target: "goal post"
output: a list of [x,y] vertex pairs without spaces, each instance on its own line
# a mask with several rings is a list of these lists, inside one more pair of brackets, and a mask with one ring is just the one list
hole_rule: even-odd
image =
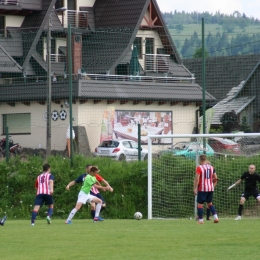
[[[206,153],[207,158],[216,170],[219,180],[214,192],[213,204],[214,204],[220,217],[227,218],[235,217],[238,212],[238,207],[241,195],[244,189],[244,182],[227,191],[227,188],[241,178],[242,173],[247,171],[250,164],[256,165],[256,172],[260,171],[260,133],[237,133],[235,134],[189,134],[167,135],[148,135],[148,219],[167,219],[186,218],[190,219],[195,217],[197,208],[195,198],[193,194],[193,183],[195,175],[195,169],[198,164],[198,159],[200,154]],[[243,217],[260,217],[260,207],[254,199],[250,197],[248,201],[244,204]],[[206,213],[204,210],[204,217]]]

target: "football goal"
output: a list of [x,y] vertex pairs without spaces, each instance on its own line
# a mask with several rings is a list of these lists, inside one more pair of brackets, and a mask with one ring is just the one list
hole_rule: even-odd
[[[240,198],[244,190],[244,181],[227,191],[227,188],[238,180],[244,172],[248,171],[249,165],[254,164],[256,167],[256,172],[260,171],[260,133],[239,134],[203,134],[163,135],[154,135],[148,136],[148,219],[164,219],[185,218],[194,219],[197,210],[196,199],[193,193],[193,183],[195,175],[195,169],[198,164],[199,155],[205,153],[209,161],[215,169],[218,176],[218,183],[215,188],[213,202],[220,218],[229,218],[237,216]],[[252,196],[244,203],[243,217],[253,218],[260,217],[260,206]],[[204,209],[204,217],[206,212]]]

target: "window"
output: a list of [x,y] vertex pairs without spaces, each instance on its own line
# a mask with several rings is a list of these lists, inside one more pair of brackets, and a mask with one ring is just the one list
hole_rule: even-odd
[[134,41],[133,46],[136,46],[137,48],[138,54],[138,58],[143,58],[142,55],[142,38],[140,37],[136,37]]
[[150,54],[154,54],[154,39],[152,38],[145,38],[145,46],[146,62],[145,60],[146,70],[148,70],[153,71],[154,69],[154,56],[152,55],[148,55]]
[[122,143],[125,148],[131,148],[131,146],[129,142],[127,141],[123,141]]
[[5,16],[0,16],[0,37],[4,37],[5,35]]
[[104,147],[111,148],[118,147],[119,143],[117,141],[113,141],[107,140],[108,141],[104,141],[98,146],[100,147]]
[[63,0],[57,0],[55,4],[55,9],[58,9],[64,7]]
[[138,149],[138,143],[131,141],[131,145],[133,149]]
[[154,54],[154,39],[152,38],[145,38],[145,42],[146,54]]
[[76,0],[67,0],[67,4],[68,10],[76,10]]
[[8,127],[8,132],[13,135],[16,134],[31,134],[31,114],[29,113],[18,113],[14,114],[3,114],[3,134],[5,134],[6,127]]

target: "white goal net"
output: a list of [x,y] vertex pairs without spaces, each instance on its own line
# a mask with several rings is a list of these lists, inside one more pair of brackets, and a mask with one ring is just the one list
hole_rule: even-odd
[[[195,169],[198,164],[198,158],[200,154],[206,153],[208,159],[215,169],[218,176],[218,183],[214,192],[213,202],[220,218],[229,218],[237,216],[240,197],[244,190],[244,181],[227,192],[227,188],[238,180],[244,172],[248,171],[249,165],[254,164],[256,167],[256,172],[260,171],[260,133],[252,133],[248,134],[215,134],[165,135],[160,135],[148,136],[148,219],[159,218],[163,219],[172,218],[192,218],[196,217],[196,205],[195,198],[193,194],[193,183],[195,175]],[[260,217],[260,206],[252,196],[245,202],[243,210],[243,217]],[[206,214],[206,210],[204,210],[204,217]]]

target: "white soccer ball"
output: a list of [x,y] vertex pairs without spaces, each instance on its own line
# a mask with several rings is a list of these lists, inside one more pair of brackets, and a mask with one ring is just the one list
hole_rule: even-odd
[[141,218],[143,217],[141,212],[137,212],[134,214],[134,218],[137,220],[143,219]]

